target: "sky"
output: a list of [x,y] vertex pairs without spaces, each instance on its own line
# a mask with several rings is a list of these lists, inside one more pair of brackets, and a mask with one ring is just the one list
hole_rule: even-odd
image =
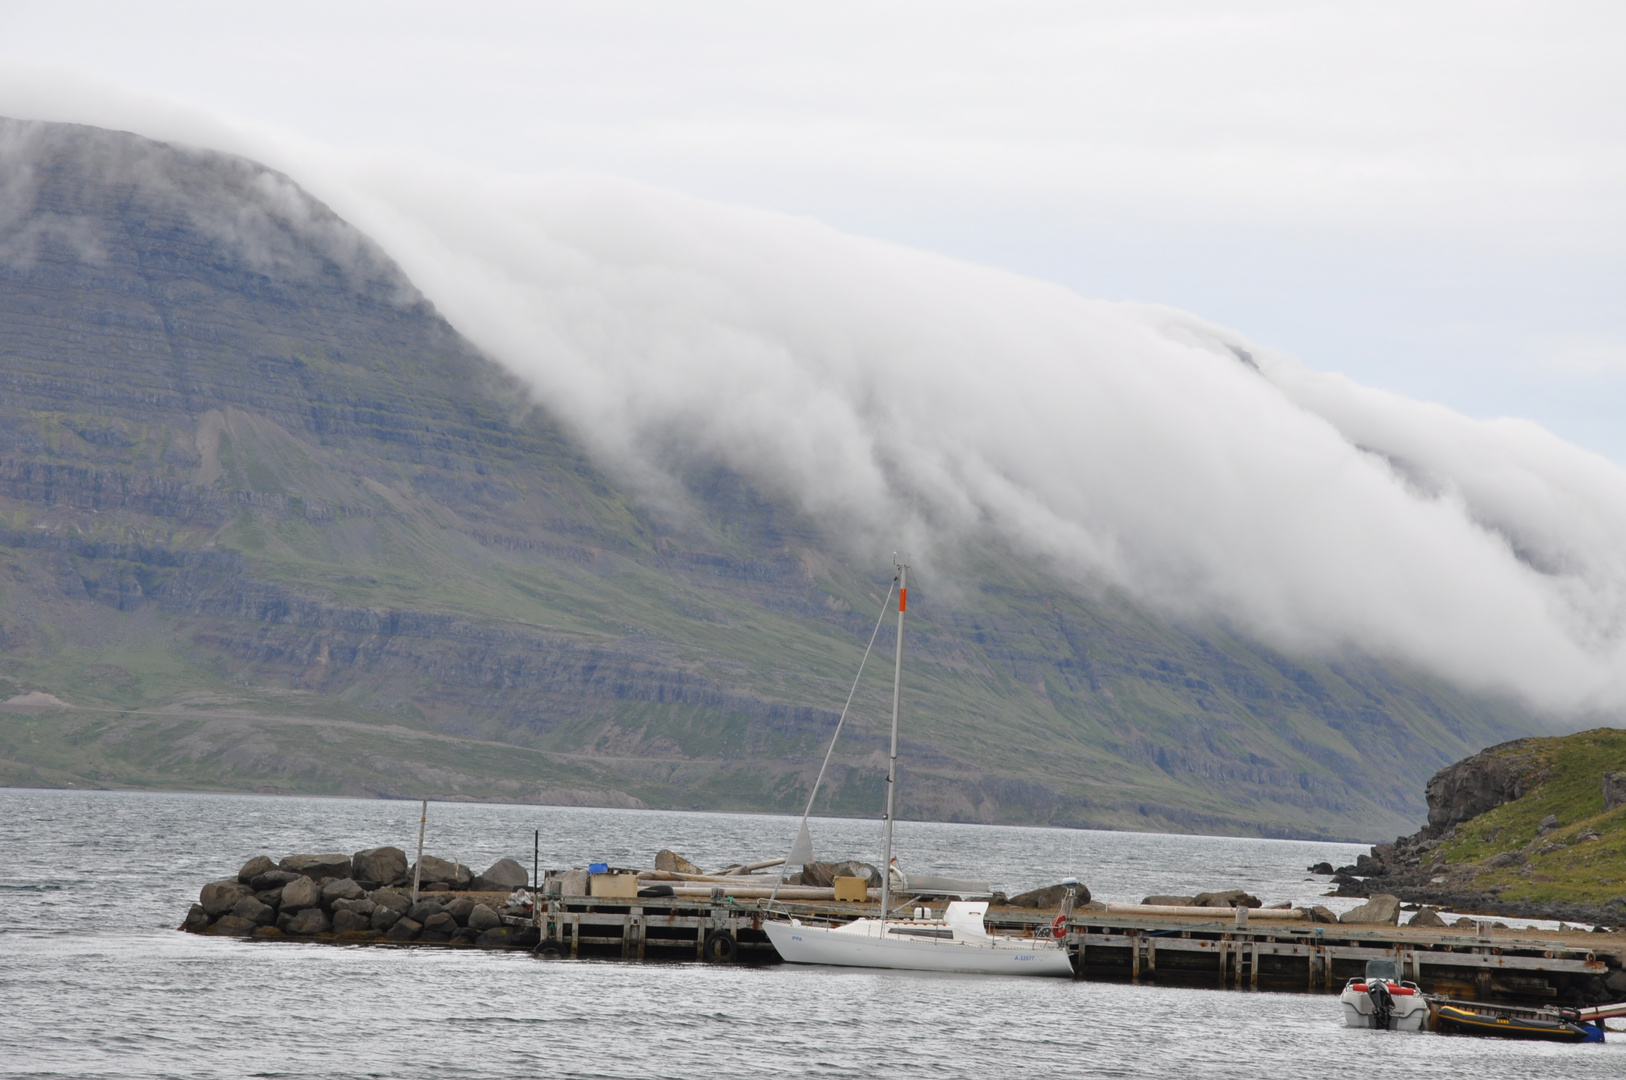
[[[1572,722],[1626,711],[1626,329],[1620,308],[1626,250],[1625,13],[1590,4],[829,4],[812,14],[761,5],[148,5],[0,6],[0,115],[86,123],[245,154],[283,171],[384,248],[460,332],[525,379],[602,461],[658,495],[675,452],[723,461],[869,554],[913,549],[930,573],[989,539],[1088,589],[1111,584],[1164,612],[1228,619],[1286,651],[1358,651],[1421,667],[1474,690],[1510,694]],[[0,185],[26,192],[43,135],[31,128],[0,139]],[[265,178],[263,228],[316,227],[287,182]]]
[[506,173],[597,172],[711,200],[811,217],[833,227],[1059,283],[1085,296],[1174,305],[1294,355],[1315,367],[1481,417],[1521,416],[1618,462],[1626,461],[1626,311],[1626,64],[1626,8],[1616,3],[826,3],[818,5],[590,3],[59,3],[0,5],[0,108],[48,119],[116,120],[115,99],[216,118],[223,134],[251,130],[346,150],[406,152]]

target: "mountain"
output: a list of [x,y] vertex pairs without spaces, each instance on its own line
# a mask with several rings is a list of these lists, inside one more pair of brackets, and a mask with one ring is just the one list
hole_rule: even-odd
[[[799,811],[887,589],[889,552],[857,557],[804,516],[703,456],[672,463],[682,489],[655,497],[590,457],[575,434],[446,323],[383,251],[284,176],[244,159],[86,127],[3,121],[0,135],[0,699],[0,782]],[[989,545],[912,577],[901,810],[906,817],[1337,838],[1389,835],[1423,817],[1422,783],[1432,772],[1488,743],[1536,730],[1530,714],[1372,657],[1285,655],[1220,622],[1173,621],[1105,587],[1087,594]],[[819,808],[844,815],[878,813],[891,665],[873,657]]]

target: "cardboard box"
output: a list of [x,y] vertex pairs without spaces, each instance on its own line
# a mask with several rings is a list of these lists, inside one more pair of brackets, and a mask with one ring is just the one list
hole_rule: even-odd
[[836,901],[855,902],[865,902],[868,898],[868,884],[865,878],[853,876],[839,876],[834,878],[833,882]]
[[638,880],[636,874],[621,874],[606,873],[590,875],[589,896],[597,898],[636,898],[638,890]]

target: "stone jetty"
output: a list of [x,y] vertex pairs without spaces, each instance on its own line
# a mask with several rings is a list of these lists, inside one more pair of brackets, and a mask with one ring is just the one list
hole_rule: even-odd
[[[421,943],[464,944],[487,948],[530,947],[537,943],[537,931],[520,924],[532,914],[528,895],[514,893],[531,884],[525,868],[513,858],[503,858],[478,875],[456,861],[426,856],[414,867],[400,848],[378,847],[350,854],[294,854],[277,861],[264,854],[245,861],[236,876],[206,883],[181,928],[189,932],[267,939],[283,938],[361,943]],[[419,887],[415,898],[412,889],[415,876]]]

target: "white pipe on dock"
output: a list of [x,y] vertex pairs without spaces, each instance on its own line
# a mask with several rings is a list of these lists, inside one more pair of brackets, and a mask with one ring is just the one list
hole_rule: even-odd
[[[1106,907],[1108,915],[1201,917],[1207,919],[1228,921],[1234,918],[1235,909],[1226,907],[1212,907],[1107,903]],[[1279,919],[1301,921],[1309,917],[1307,912],[1294,909],[1276,909],[1250,908],[1247,915],[1251,919]]]
[[[673,897],[692,898],[705,898],[711,896],[714,888],[719,889],[724,895],[738,899],[769,899],[774,891],[771,883],[763,885],[741,886],[731,886],[699,884],[675,884],[671,886]],[[778,891],[778,899],[790,901],[835,901],[835,889],[804,886],[783,886]]]

